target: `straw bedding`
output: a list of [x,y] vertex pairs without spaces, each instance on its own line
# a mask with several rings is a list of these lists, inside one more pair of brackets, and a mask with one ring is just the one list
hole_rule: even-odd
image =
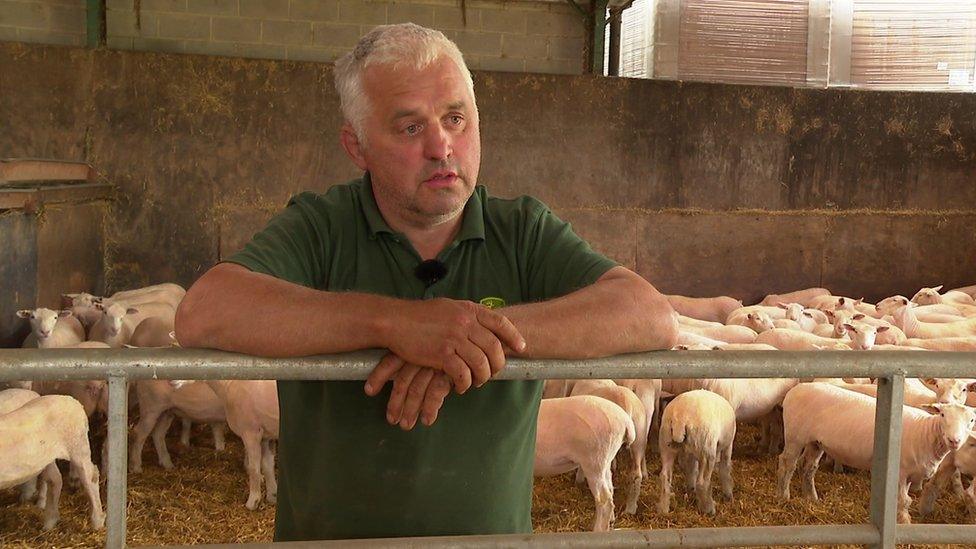
[[[268,541],[273,537],[274,509],[264,504],[256,513],[245,510],[246,481],[243,469],[243,448],[239,440],[229,435],[225,452],[214,451],[209,429],[195,425],[190,449],[180,448],[173,429],[168,443],[177,469],[167,472],[158,467],[151,444],[146,444],[143,473],[129,476],[127,542],[133,546],[153,544],[187,544]],[[680,468],[676,469],[674,484],[675,499],[669,516],[656,513],[659,463],[656,453],[649,456],[650,477],[644,483],[636,516],[620,516],[624,492],[616,492],[617,512],[616,528],[637,529],[655,528],[853,523],[866,522],[870,486],[867,472],[836,474],[823,466],[816,477],[821,500],[814,502],[797,497],[786,503],[775,498],[776,457],[758,454],[756,429],[745,425],[737,436],[733,470],[736,497],[732,502],[721,501],[715,481],[717,516],[705,517],[696,512],[693,495],[685,493]],[[40,510],[18,504],[16,490],[0,491],[0,548],[40,547],[62,548],[101,547],[104,543],[104,531],[96,533],[87,529],[88,507],[81,490],[69,487],[66,479],[61,502],[61,521],[52,532],[41,532]],[[533,499],[533,520],[536,532],[589,531],[593,520],[595,506],[587,487],[575,485],[573,473],[536,480]],[[930,523],[968,523],[964,505],[950,494],[943,494]],[[794,494],[800,492],[794,477]]]

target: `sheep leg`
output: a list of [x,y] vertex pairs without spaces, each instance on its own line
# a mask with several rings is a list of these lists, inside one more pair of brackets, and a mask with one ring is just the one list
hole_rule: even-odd
[[164,410],[145,406],[140,402],[140,418],[133,430],[134,436],[130,450],[129,468],[129,472],[134,473],[138,473],[142,472],[142,451],[146,440],[155,427],[160,416]]
[[685,476],[686,486],[686,490],[691,493],[694,493],[696,489],[696,479],[698,475],[699,465],[697,458],[688,451],[681,452],[680,459]]
[[154,446],[160,466],[168,471],[174,468],[166,443],[166,435],[172,423],[174,416],[172,412],[166,411],[159,419],[152,432],[152,437]]
[[242,438],[245,448],[245,467],[248,478],[248,486],[249,494],[245,507],[250,510],[256,510],[261,500],[261,432],[253,431],[242,433]]
[[716,462],[715,456],[707,455],[703,455],[699,457],[699,469],[696,481],[696,498],[699,510],[703,513],[710,516],[715,515],[716,511],[714,502],[711,492],[711,478]]
[[37,496],[37,485],[38,477],[35,477],[21,484],[20,489],[20,494],[19,503],[25,504],[34,500]]
[[670,509],[671,488],[674,462],[678,451],[674,446],[662,440],[659,445],[660,456],[662,465],[660,475],[660,481],[661,491],[657,507],[659,513],[664,514],[669,513]]
[[803,495],[814,500],[819,500],[815,485],[815,476],[818,468],[819,462],[824,453],[823,447],[815,443],[810,443],[804,453],[804,460],[802,468],[802,478],[803,482],[802,487]]
[[187,448],[190,446],[190,438],[192,423],[189,418],[182,418],[182,428],[180,440],[180,444],[182,447]]
[[733,497],[733,480],[731,471],[732,443],[723,448],[719,457],[718,470],[723,495],[728,501],[732,501]]
[[227,426],[226,423],[213,423],[211,426],[214,442],[214,446],[217,451],[223,451],[225,448],[225,435]]
[[781,498],[785,500],[790,499],[790,483],[796,468],[803,446],[793,441],[786,441],[783,452],[779,457],[779,461],[777,474],[778,482],[778,492]]
[[912,502],[912,499],[909,494],[909,484],[907,479],[901,479],[899,483],[899,495],[897,505],[897,522],[900,524],[911,524],[912,522],[911,517],[908,510]]
[[262,459],[261,464],[265,482],[266,490],[265,499],[270,504],[276,504],[277,485],[274,466],[275,455],[269,440],[262,440]]
[[951,473],[950,469],[955,469],[955,467],[948,467],[945,459],[940,465],[936,473],[925,485],[922,492],[919,509],[920,515],[924,517],[928,515],[933,511],[935,503],[941,494],[941,493],[948,481],[948,478]]
[[594,499],[596,511],[593,526],[593,531],[609,531],[614,519],[613,486],[609,460],[601,466],[582,464],[581,469],[586,469],[584,473]]
[[645,436],[641,434],[630,448],[631,455],[633,463],[633,470],[631,473],[631,486],[626,505],[623,514],[636,514],[637,508],[637,503],[640,493],[642,481],[645,476],[645,456],[647,441]]
[[62,486],[62,477],[57,465],[53,460],[42,472],[40,476],[43,483],[49,486],[48,495],[45,502],[44,510],[43,531],[51,530],[57,523],[59,519],[59,503]]

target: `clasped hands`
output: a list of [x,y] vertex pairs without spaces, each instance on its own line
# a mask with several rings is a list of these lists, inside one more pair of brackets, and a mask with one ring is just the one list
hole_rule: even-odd
[[389,353],[381,359],[366,380],[365,391],[370,397],[379,394],[387,382],[392,380],[393,388],[387,407],[387,421],[405,430],[411,430],[419,419],[426,427],[433,424],[444,401],[452,389],[458,394],[463,394],[472,386],[479,387],[504,368],[506,352],[522,352],[525,348],[525,341],[512,322],[505,316],[473,302],[440,298],[430,300],[405,302],[392,316],[393,321],[388,344]]

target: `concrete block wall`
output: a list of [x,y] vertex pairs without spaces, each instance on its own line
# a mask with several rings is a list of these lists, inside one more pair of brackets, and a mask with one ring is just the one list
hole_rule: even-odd
[[330,62],[351,49],[362,34],[379,24],[412,22],[440,30],[457,43],[471,68],[494,71],[581,74],[583,69],[584,21],[577,11],[565,2],[545,1],[467,1],[464,20],[458,0],[416,0],[408,2],[392,0],[139,0],[139,10],[135,9],[135,0],[107,0],[107,44],[110,48],[241,57]]
[[0,0],[0,41],[12,41],[79,46],[86,44],[86,0]]

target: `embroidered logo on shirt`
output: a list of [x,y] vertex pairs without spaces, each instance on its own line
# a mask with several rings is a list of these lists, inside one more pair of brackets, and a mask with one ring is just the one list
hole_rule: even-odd
[[483,297],[479,302],[480,304],[485,306],[490,309],[495,309],[499,308],[504,307],[506,303],[505,303],[504,299],[497,297]]

